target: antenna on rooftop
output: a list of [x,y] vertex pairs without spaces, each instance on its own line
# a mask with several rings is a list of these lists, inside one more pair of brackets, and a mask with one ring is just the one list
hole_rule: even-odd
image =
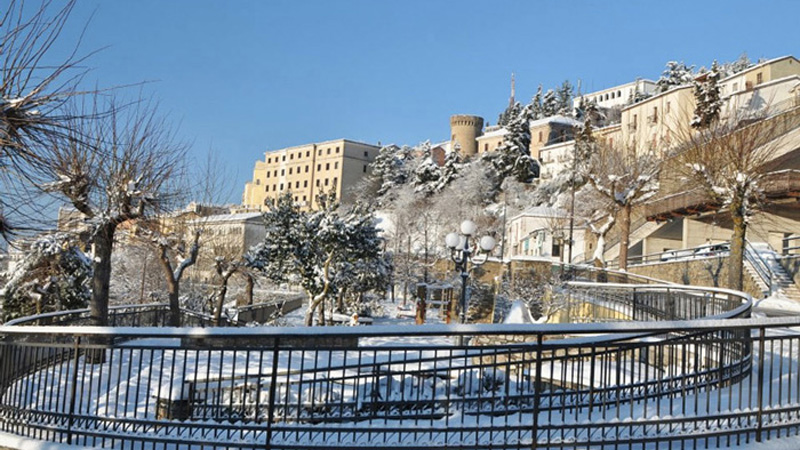
[[509,107],[513,107],[515,103],[515,76],[513,72],[512,71],[511,78],[511,90],[509,102]]

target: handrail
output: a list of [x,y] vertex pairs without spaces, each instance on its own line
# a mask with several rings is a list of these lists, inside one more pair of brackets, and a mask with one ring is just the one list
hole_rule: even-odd
[[753,247],[749,240],[745,240],[745,250],[744,254],[745,258],[751,265],[757,274],[766,285],[768,290],[767,294],[770,295],[773,291],[773,278],[774,278],[771,267],[769,265]]

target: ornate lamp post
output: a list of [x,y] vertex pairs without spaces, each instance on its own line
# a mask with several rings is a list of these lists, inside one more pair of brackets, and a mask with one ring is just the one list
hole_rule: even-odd
[[462,283],[460,303],[461,305],[461,323],[466,323],[467,300],[466,295],[469,272],[476,267],[485,263],[488,259],[489,254],[496,244],[495,239],[489,236],[484,236],[479,240],[477,248],[474,247],[474,236],[477,230],[476,224],[469,219],[461,223],[460,229],[461,233],[450,232],[445,238],[445,242],[451,253],[451,258],[455,265],[456,271],[460,271]]

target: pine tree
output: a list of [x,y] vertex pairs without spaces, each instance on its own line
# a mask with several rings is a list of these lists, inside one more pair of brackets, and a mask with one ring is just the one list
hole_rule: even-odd
[[537,120],[544,117],[543,112],[543,107],[542,103],[543,99],[542,87],[543,86],[539,85],[536,93],[532,99],[530,105],[531,116],[531,120]]
[[558,114],[559,108],[558,100],[556,94],[553,90],[548,90],[544,95],[542,103],[542,108],[541,112],[543,117],[550,117],[554,116]]
[[399,147],[393,144],[382,147],[371,166],[371,172],[378,185],[377,196],[380,197],[392,192],[398,185],[402,185],[408,181],[410,174],[408,163],[412,158],[413,150],[407,146]]
[[675,87],[692,83],[694,66],[687,66],[682,62],[671,61],[667,62],[666,67],[661,76],[657,82],[658,90],[660,92],[665,92]]
[[495,184],[499,187],[505,178],[512,176],[521,182],[528,183],[538,176],[539,167],[537,162],[530,156],[529,149],[531,139],[529,125],[531,118],[531,105],[526,105],[507,127],[508,132],[505,136],[503,144],[494,152],[485,152],[482,157],[491,164],[495,173]]
[[557,114],[564,116],[571,117],[574,115],[574,109],[572,104],[574,89],[569,80],[565,80],[557,91]]
[[294,204],[291,192],[285,192],[264,215],[266,234],[264,241],[250,249],[246,258],[249,266],[262,272],[272,281],[279,283],[291,281],[299,282],[308,296],[309,305],[305,315],[305,325],[312,325],[314,314],[319,311],[321,319],[319,323],[324,324],[324,310],[326,301],[334,298],[351,281],[351,277],[364,275],[356,271],[388,267],[381,249],[381,244],[373,215],[357,205],[343,216],[329,194],[321,194],[317,199],[320,209],[314,212],[303,212]]
[[440,179],[440,171],[439,167],[433,159],[431,153],[431,147],[429,142],[425,142],[418,147],[419,157],[419,162],[414,172],[414,178],[413,182],[416,192],[421,193],[426,196],[433,194],[435,191]]
[[436,186],[436,192],[440,192],[454,180],[458,177],[462,164],[460,153],[456,151],[450,151],[446,156],[443,165],[440,169],[439,181]]
[[519,102],[515,102],[513,105],[509,105],[500,115],[498,119],[498,126],[505,127],[509,122],[511,120],[518,115],[520,110],[521,110],[521,106]]
[[705,73],[701,81],[695,81],[694,86],[694,92],[696,103],[695,114],[691,122],[692,127],[698,129],[706,128],[719,118],[722,104],[718,82],[720,78],[720,67],[715,59],[712,64],[711,69]]
[[78,248],[71,236],[61,233],[41,237],[34,241],[26,252],[24,258],[11,275],[3,289],[2,306],[2,320],[7,321],[19,317],[50,312],[84,308],[88,305],[91,296],[90,283],[92,275],[91,260]]

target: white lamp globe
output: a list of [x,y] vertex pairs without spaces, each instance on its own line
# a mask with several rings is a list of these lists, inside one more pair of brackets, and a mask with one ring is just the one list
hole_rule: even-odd
[[496,243],[495,239],[490,236],[483,236],[480,240],[480,247],[483,251],[488,252],[492,250],[495,247]]
[[474,235],[477,230],[477,225],[473,222],[469,220],[466,220],[461,223],[460,229],[462,234],[467,236],[471,236]]
[[446,244],[448,248],[452,249],[456,248],[459,244],[460,240],[460,236],[456,233],[455,232],[451,232],[446,236],[445,241]]

